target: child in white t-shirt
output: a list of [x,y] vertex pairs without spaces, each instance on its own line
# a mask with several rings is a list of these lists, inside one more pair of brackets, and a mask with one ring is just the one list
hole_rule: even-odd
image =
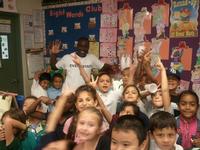
[[[37,97],[37,98],[44,97],[48,97],[47,92],[47,90],[49,86],[50,78],[50,74],[45,72],[41,73],[40,72],[36,72],[34,77],[31,89],[31,95]],[[47,107],[48,109],[47,105],[46,105],[43,103],[42,102],[43,112],[47,113],[45,112],[47,112]]]

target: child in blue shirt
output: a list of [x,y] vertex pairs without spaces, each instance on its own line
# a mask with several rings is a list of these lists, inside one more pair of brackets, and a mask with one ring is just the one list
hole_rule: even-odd
[[[52,78],[52,86],[48,88],[47,93],[47,94],[50,99],[55,101],[61,94],[61,91],[63,83],[64,78],[63,78],[62,74],[58,73],[55,73]],[[53,105],[49,105],[48,111],[49,111],[51,112],[53,108]]]

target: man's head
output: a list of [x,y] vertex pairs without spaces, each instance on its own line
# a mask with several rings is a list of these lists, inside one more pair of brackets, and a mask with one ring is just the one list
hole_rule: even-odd
[[77,49],[76,54],[80,57],[85,57],[88,53],[89,47],[89,43],[88,38],[84,37],[80,37],[78,40]]

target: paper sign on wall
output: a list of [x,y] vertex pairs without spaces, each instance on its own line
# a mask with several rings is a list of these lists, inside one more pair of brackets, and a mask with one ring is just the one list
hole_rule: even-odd
[[99,42],[92,42],[88,43],[90,44],[89,48],[90,46],[89,50],[89,53],[95,55],[98,59],[99,57]]
[[117,27],[117,16],[118,18],[117,13],[113,14],[101,14],[101,27]]
[[117,28],[101,28],[100,31],[100,42],[116,42],[117,40]]
[[117,0],[102,0],[102,12],[105,13],[110,13],[117,12]]
[[116,57],[116,43],[101,43],[100,46],[100,56],[103,57],[112,57],[110,58]]

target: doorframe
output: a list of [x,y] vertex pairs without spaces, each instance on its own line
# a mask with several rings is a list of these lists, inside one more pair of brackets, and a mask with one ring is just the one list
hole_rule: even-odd
[[[15,46],[16,50],[15,51],[16,55],[17,71],[16,73],[17,77],[16,76],[17,80],[17,93],[21,95],[24,95],[23,78],[22,60],[21,41],[20,26],[20,15],[16,13],[2,12],[0,10],[0,15],[4,15],[10,18],[11,19],[13,19],[15,25],[14,26],[14,30],[12,31],[12,35],[13,33],[16,40],[12,41],[15,42],[16,48]],[[11,29],[12,27],[12,21],[11,23]],[[11,92],[13,91],[8,91]]]

